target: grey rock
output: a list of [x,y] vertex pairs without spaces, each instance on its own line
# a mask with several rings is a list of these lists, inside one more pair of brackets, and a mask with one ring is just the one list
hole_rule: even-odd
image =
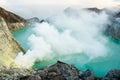
[[43,68],[44,69],[29,70],[25,69],[13,68],[8,69],[4,67],[5,68],[1,69],[0,74],[0,80],[120,80],[120,70],[113,70],[109,71],[105,77],[101,78],[96,77],[92,71],[91,70],[87,70],[84,72],[78,70],[78,69],[71,65],[58,61],[57,63],[51,66]]
[[89,70],[86,71],[79,75],[79,78],[86,80],[95,80],[95,76],[93,72]]
[[120,70],[115,70],[117,69],[109,71],[105,77],[104,76],[103,80],[120,80]]
[[35,22],[39,23],[40,22],[39,18],[35,17],[29,19],[27,19],[27,22],[32,23],[37,23]]

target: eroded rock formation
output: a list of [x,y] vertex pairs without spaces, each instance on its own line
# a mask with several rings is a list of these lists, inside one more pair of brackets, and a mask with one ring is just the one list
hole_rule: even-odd
[[9,29],[12,30],[17,30],[22,28],[27,24],[25,19],[15,14],[4,9],[0,7],[0,16],[4,19],[7,24]]
[[21,28],[25,26],[26,25],[26,21],[22,18],[8,11],[7,11],[2,8],[0,8],[0,66],[5,66],[9,67],[13,62],[14,59],[18,53],[22,51],[22,52],[26,52],[25,51],[21,46],[13,37],[11,32],[12,30],[16,30]]
[[9,29],[8,28],[7,24],[1,16],[0,19],[0,65],[8,66],[12,63],[13,59],[13,57],[14,59],[16,55],[21,51],[23,51],[24,53],[24,51],[17,41],[13,38],[11,33]]

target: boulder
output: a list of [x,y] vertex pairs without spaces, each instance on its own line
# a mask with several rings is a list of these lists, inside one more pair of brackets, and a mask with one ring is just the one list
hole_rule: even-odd
[[79,73],[79,78],[85,80],[95,80],[96,78],[94,74],[91,70],[86,70],[86,71],[80,74]]
[[38,70],[36,73],[36,75],[40,75],[42,79],[43,80],[78,80],[78,76],[79,70],[78,72],[77,68],[73,67],[75,66],[69,65],[68,64],[58,61],[56,64],[49,67],[47,67],[42,70]]

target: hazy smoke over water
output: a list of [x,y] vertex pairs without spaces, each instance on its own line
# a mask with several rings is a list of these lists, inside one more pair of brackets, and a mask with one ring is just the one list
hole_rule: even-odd
[[28,41],[30,48],[26,53],[24,56],[23,53],[18,53],[20,54],[16,57],[15,62],[23,67],[27,67],[27,68],[32,66],[36,60],[40,60],[40,61],[52,59],[56,57],[61,56],[73,54],[84,54],[88,56],[90,60],[91,59],[94,59],[98,57],[105,57],[103,56],[107,55],[107,46],[106,48],[107,39],[102,35],[102,31],[105,27],[108,23],[109,24],[108,16],[105,12],[97,13],[85,10],[77,10],[72,9],[74,10],[59,13],[58,15],[55,15],[47,19],[49,23],[46,22],[33,24],[35,27],[33,28],[34,34],[31,35],[28,39]]
[[7,9],[8,10],[9,10],[25,18],[37,17],[42,18],[47,18],[47,17],[57,13],[58,12],[59,12],[64,9],[68,7],[79,7],[83,8],[90,7],[94,7],[101,8],[112,7],[116,6],[120,4],[119,0],[51,0],[53,1],[49,0],[0,0],[0,6]]

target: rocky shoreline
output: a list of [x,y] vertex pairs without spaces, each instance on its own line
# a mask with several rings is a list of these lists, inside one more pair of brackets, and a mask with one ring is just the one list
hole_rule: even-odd
[[115,69],[110,71],[106,74],[106,76],[100,78],[100,77],[95,76],[94,72],[93,72],[90,70],[86,70],[85,72],[81,71],[80,71],[75,67],[72,65],[70,65],[60,61],[59,60],[56,64],[46,67],[42,69],[27,69],[11,68],[9,69],[5,68],[1,69],[0,74],[0,80],[120,80],[120,70]]
[[[2,8],[0,8],[0,68],[0,80],[120,80],[120,70],[114,69],[108,72],[105,77],[100,78],[94,75],[96,74],[90,70],[86,70],[85,72],[81,71],[80,71],[75,67],[72,65],[67,64],[63,62],[59,61],[55,64],[51,66],[46,67],[42,69],[29,69],[11,68],[9,67],[12,63],[17,54],[21,51],[25,53],[25,51],[22,47],[13,37],[11,31],[20,29],[24,27],[29,23],[34,22],[44,22],[44,20],[40,21],[39,20],[38,18],[34,18],[26,20],[15,14],[5,10]],[[111,23],[105,31],[106,35],[108,35],[116,39],[119,39],[120,41],[120,20],[119,22],[120,16],[120,10],[119,12],[115,12],[117,13],[110,16],[113,16],[110,18],[112,23]],[[99,13],[102,11],[96,8],[91,8],[88,10],[94,11],[98,13]],[[116,25],[117,24],[119,25]],[[4,66],[6,67],[3,67]]]

